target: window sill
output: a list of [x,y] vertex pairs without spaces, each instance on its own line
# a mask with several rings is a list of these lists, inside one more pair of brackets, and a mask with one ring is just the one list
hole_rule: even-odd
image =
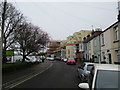
[[120,41],[118,40],[117,40],[112,43],[116,43]]

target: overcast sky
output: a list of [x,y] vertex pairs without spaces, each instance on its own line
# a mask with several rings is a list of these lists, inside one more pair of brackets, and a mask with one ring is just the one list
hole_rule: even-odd
[[93,24],[93,28],[102,28],[103,30],[108,27],[112,24],[117,21],[118,10],[117,9],[117,2],[13,2],[18,10],[20,10],[28,19],[30,21],[35,25],[38,25],[52,37],[52,39],[59,40],[64,40],[70,35],[71,35],[75,32],[77,32],[81,30],[91,30]]

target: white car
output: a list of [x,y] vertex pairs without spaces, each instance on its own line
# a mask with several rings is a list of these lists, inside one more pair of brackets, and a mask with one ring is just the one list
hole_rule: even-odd
[[35,56],[31,56],[31,62],[33,62],[33,63],[37,61],[36,57]]
[[52,57],[47,57],[47,60],[53,61],[55,59]]
[[78,77],[79,77],[81,82],[88,82],[88,78],[90,73],[90,71],[94,65],[96,63],[86,62],[85,62],[83,67],[78,67],[77,69]]
[[89,82],[87,83],[80,83],[78,86],[83,89],[98,90],[105,90],[110,88],[111,89],[112,87],[112,90],[116,89],[114,90],[120,90],[120,84],[119,86],[120,76],[119,78],[120,72],[120,68],[119,70],[120,66],[120,65],[108,64],[95,64],[91,71],[89,78]]
[[[41,60],[35,56],[27,56],[26,62],[39,63],[43,61]],[[27,61],[27,59],[28,59],[28,60]]]

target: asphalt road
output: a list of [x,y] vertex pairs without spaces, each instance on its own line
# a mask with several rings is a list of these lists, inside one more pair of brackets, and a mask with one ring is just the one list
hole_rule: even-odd
[[80,81],[79,80],[77,76],[77,72],[76,70],[77,68],[76,67],[78,66],[74,65],[67,65],[66,63],[59,61],[51,61],[53,62],[53,66],[44,72],[31,79],[24,82],[13,88],[13,89],[18,88],[78,88],[78,85]]
[[9,90],[9,89],[14,87],[30,79],[31,79],[36,76],[42,73],[48,69],[53,65],[52,62],[51,62],[47,60],[43,62],[42,63],[31,66],[31,67],[20,70],[19,70],[12,72],[4,73],[2,76],[2,90]]

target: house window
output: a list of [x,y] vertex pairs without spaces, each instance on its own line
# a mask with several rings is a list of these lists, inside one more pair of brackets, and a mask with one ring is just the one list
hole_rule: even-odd
[[101,34],[101,44],[104,45],[104,34]]
[[68,50],[68,54],[70,54],[70,50]]
[[105,61],[105,52],[102,52],[103,61]]
[[120,62],[118,54],[118,50],[115,50],[115,55],[117,63],[118,62]]
[[79,37],[79,40],[82,41],[82,39],[83,38]]
[[114,36],[115,40],[115,41],[119,40],[119,36],[118,27],[117,25],[114,29],[114,34],[115,38]]

